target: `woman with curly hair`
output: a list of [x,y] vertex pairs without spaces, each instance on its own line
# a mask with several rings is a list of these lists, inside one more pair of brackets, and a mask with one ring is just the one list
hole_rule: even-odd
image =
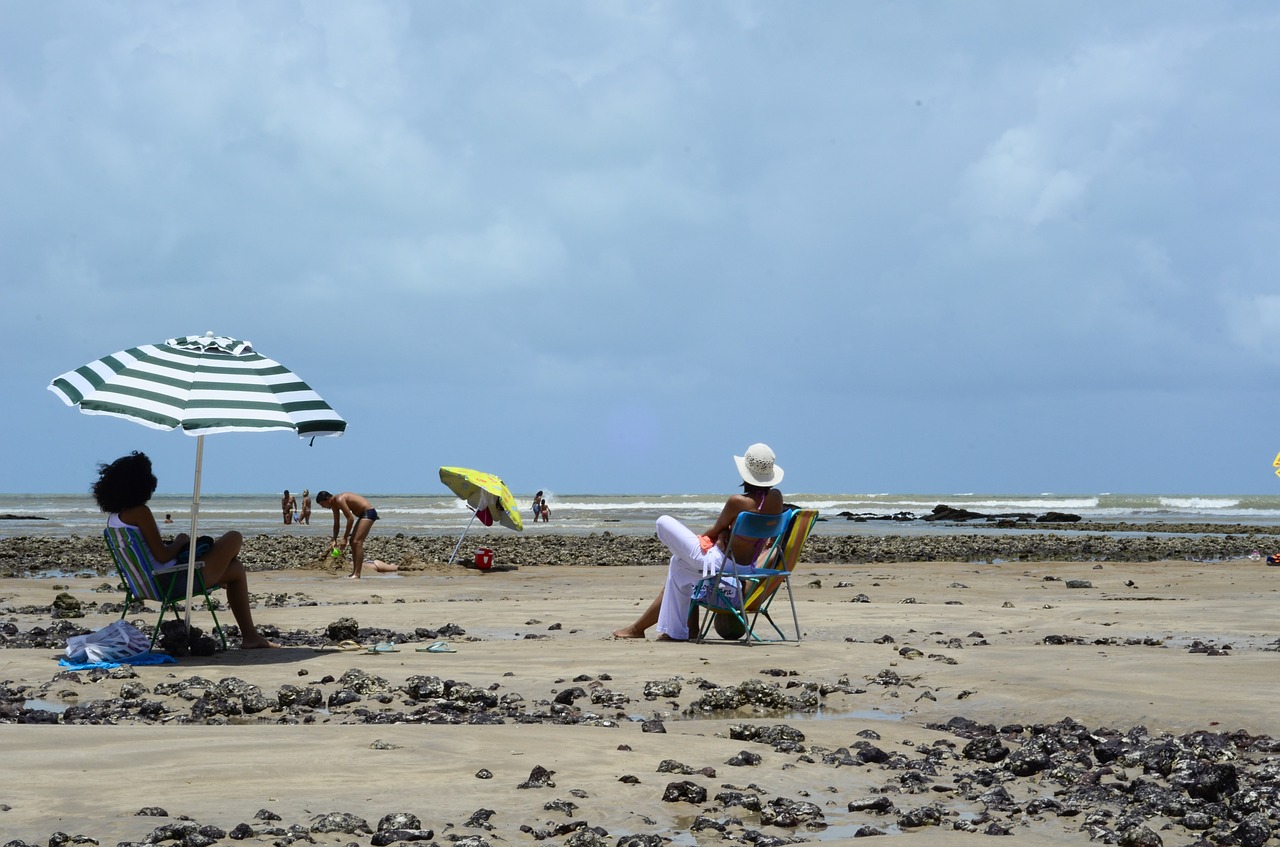
[[[108,464],[100,464],[98,479],[92,486],[93,496],[103,512],[109,513],[108,526],[136,529],[142,534],[153,568],[174,564],[179,553],[188,547],[189,537],[182,532],[168,545],[163,541],[154,516],[147,505],[157,486],[150,459],[143,453],[135,451]],[[241,649],[276,647],[255,629],[250,608],[246,572],[238,557],[243,541],[240,531],[231,531],[218,538],[204,555],[203,579],[208,587],[224,586],[229,604],[241,632]]]

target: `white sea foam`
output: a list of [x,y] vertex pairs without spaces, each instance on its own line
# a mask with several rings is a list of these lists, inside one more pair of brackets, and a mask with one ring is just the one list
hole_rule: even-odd
[[[922,518],[940,504],[987,514],[1064,512],[1078,515],[1085,521],[1141,523],[1155,521],[1171,523],[1193,522],[1272,523],[1280,520],[1280,496],[1061,494],[1047,492],[1035,495],[890,493],[814,494],[786,492],[786,502],[805,508],[817,508],[825,519],[815,529],[819,534],[933,532],[928,522],[875,521],[857,524],[840,519],[841,512],[887,518],[905,511]],[[528,512],[530,498],[517,497],[527,532],[652,534],[656,516],[669,513],[702,530],[723,507],[725,493],[711,494],[607,495],[564,494],[551,501],[552,522],[534,524]],[[311,526],[282,525],[278,494],[204,494],[200,503],[200,532],[213,534],[235,528],[251,536],[258,533],[326,536],[332,529],[332,512],[314,507]],[[106,521],[88,493],[60,495],[0,494],[0,514],[38,516],[44,520],[0,520],[0,537],[31,535],[97,535]],[[401,532],[411,536],[460,533],[471,517],[463,500],[444,493],[427,495],[369,495],[382,517],[374,533]],[[168,493],[154,497],[150,505],[157,516],[172,512],[175,530],[183,531],[190,518],[191,495]],[[473,529],[468,532],[511,532],[502,528]],[[976,522],[965,527],[980,529]]]

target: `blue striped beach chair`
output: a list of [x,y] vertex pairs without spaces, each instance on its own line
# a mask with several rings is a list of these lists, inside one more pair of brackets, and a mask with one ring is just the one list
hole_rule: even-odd
[[[175,616],[180,613],[178,604],[185,600],[187,564],[179,563],[166,567],[155,566],[153,558],[140,532],[135,528],[109,527],[104,530],[104,539],[127,592],[121,615],[123,620],[134,600],[153,600],[161,604],[160,615],[151,635],[151,647],[154,648],[165,614],[171,610]],[[212,617],[224,651],[228,648],[225,634],[216,616],[215,605],[204,582],[202,574],[203,562],[197,560],[194,578],[193,598],[202,597]]]

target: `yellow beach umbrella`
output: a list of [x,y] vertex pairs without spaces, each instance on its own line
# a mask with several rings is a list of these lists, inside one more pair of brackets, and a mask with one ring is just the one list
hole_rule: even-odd
[[523,522],[515,499],[502,479],[490,473],[467,468],[443,466],[439,471],[440,480],[460,498],[466,501],[473,513],[448,562],[452,563],[471,523],[478,519],[487,526],[495,521],[515,531],[523,531]]

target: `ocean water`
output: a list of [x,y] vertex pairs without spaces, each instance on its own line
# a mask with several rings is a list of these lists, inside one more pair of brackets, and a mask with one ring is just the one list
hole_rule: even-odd
[[[939,504],[990,514],[1064,512],[1080,515],[1083,521],[1113,523],[1224,523],[1254,525],[1280,523],[1280,496],[1242,495],[1112,495],[864,494],[799,494],[787,494],[788,504],[818,509],[824,519],[815,526],[817,534],[926,534],[944,529],[933,523],[886,521],[852,522],[838,516],[842,512],[880,516],[906,512],[923,517]],[[529,497],[519,497],[526,533],[590,534],[606,531],[616,534],[650,534],[659,515],[672,514],[699,530],[715,520],[727,494],[653,495],[562,495],[548,494],[551,523],[532,523]],[[106,521],[88,494],[4,494],[0,496],[0,515],[17,515],[23,518],[0,520],[0,537],[98,535]],[[308,533],[323,536],[332,529],[332,512],[314,508],[311,526],[283,526],[277,493],[265,494],[201,494],[198,532],[213,534],[236,528],[247,534]],[[429,536],[459,534],[472,517],[464,502],[453,496],[367,493],[382,517],[375,531]],[[173,516],[172,532],[190,530],[191,495],[157,494],[150,503],[158,518],[167,513]],[[476,522],[467,535],[511,532],[499,526],[487,529]],[[1002,532],[977,521],[963,525],[966,532]],[[955,531],[952,523],[944,531]]]

